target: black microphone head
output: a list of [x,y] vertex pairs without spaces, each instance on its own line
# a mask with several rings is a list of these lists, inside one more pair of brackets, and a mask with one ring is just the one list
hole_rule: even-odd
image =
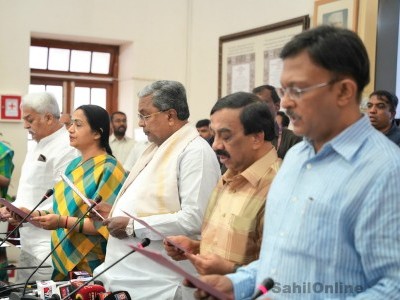
[[61,299],[60,295],[56,294],[52,294],[52,296],[48,299],[51,300],[61,300]]
[[97,195],[94,200],[95,203],[97,204],[102,201],[102,196],[101,195]]
[[147,247],[150,243],[152,241],[148,238],[145,238],[141,241],[140,245],[143,247]]
[[101,285],[99,286],[104,286],[103,282],[99,280],[95,280],[94,279],[93,284]]
[[273,279],[269,278],[266,278],[262,283],[263,286],[268,290],[272,289],[274,285],[274,283]]
[[45,194],[44,197],[47,198],[48,198],[53,195],[54,191],[53,189],[48,189]]
[[116,291],[107,295],[104,299],[105,300],[120,300],[122,299],[127,300],[131,300],[130,294],[126,291]]

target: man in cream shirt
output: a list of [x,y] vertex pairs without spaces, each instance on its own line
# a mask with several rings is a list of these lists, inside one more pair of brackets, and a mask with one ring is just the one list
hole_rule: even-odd
[[[60,113],[57,102],[53,95],[46,92],[29,94],[23,98],[21,107],[23,112],[24,127],[32,135],[32,139],[38,142],[27,153],[22,168],[15,202],[13,204],[17,207],[25,207],[32,210],[42,198],[48,189],[53,188],[54,184],[60,180],[60,174],[63,173],[68,163],[77,156],[76,150],[69,145],[69,135],[64,125],[59,121]],[[50,237],[51,231],[46,230],[36,227],[29,223],[25,223],[20,229],[21,241],[21,251],[19,267],[28,266],[38,266],[42,261],[50,252]],[[38,270],[31,280],[50,280],[53,268],[43,268]],[[18,275],[17,282],[22,282],[26,281],[33,270],[28,269],[26,270],[18,270]],[[8,219],[12,223],[17,222],[12,219],[7,209],[3,207],[0,209],[1,217],[3,221]],[[41,204],[38,209],[43,210],[49,210],[52,206],[52,196]],[[52,266],[50,257],[44,265]]]
[[[130,251],[129,244],[138,244],[145,236],[152,240],[149,248],[156,251],[164,251],[162,238],[127,217],[122,210],[139,217],[165,235],[180,235],[195,236],[199,234],[204,213],[211,193],[217,182],[220,175],[219,165],[214,152],[204,139],[200,137],[195,127],[188,124],[189,113],[185,90],[181,83],[173,81],[157,81],[143,89],[139,94],[139,124],[151,142],[135,165],[121,190],[108,219],[104,222],[108,227],[111,235],[108,242],[105,263],[95,270],[94,276]],[[111,291],[124,290],[128,291],[132,299],[169,299],[180,298],[181,277],[139,254],[135,253],[127,257],[124,261],[107,271],[99,278],[105,285],[106,289]],[[180,262],[183,267],[190,268],[189,262]]]

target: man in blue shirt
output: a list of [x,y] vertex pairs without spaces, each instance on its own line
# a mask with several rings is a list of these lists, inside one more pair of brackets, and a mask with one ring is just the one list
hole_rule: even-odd
[[[400,149],[371,125],[368,117],[360,113],[359,107],[363,90],[369,81],[369,62],[366,50],[362,42],[353,31],[326,26],[322,26],[301,33],[292,39],[282,50],[283,68],[281,79],[282,88],[277,89],[282,99],[282,105],[291,119],[295,133],[306,139],[290,149],[268,193],[264,225],[263,241],[259,260],[239,269],[236,273],[225,276],[215,275],[202,276],[202,279],[226,294],[228,298],[243,299],[250,298],[259,284],[269,276],[275,281],[275,285],[266,296],[272,299],[324,299],[328,298],[343,299],[398,299],[400,294],[400,184]],[[205,291],[196,291],[196,297],[205,297]]]

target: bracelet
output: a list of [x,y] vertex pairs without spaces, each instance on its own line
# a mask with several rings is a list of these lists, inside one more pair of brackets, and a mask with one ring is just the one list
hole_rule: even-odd
[[38,210],[37,211],[39,215],[40,216],[41,216],[41,212],[42,211]]
[[66,216],[65,224],[64,228],[68,228],[68,220],[69,216]]
[[61,228],[60,227],[60,223],[61,215],[59,215],[58,218],[57,229]]
[[78,232],[81,233],[83,232],[84,223],[84,219],[82,219],[79,223],[79,227]]

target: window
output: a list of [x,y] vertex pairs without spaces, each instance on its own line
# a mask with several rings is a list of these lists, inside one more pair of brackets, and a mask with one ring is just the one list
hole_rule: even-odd
[[119,50],[118,46],[104,45],[85,43],[32,38],[31,43],[30,54],[31,83],[29,87],[29,92],[34,92],[47,91],[53,93],[56,97],[60,107],[60,111],[67,113],[71,113],[74,109],[83,104],[95,104],[104,108],[109,112],[118,110],[118,88],[117,84],[118,70],[118,60]]

